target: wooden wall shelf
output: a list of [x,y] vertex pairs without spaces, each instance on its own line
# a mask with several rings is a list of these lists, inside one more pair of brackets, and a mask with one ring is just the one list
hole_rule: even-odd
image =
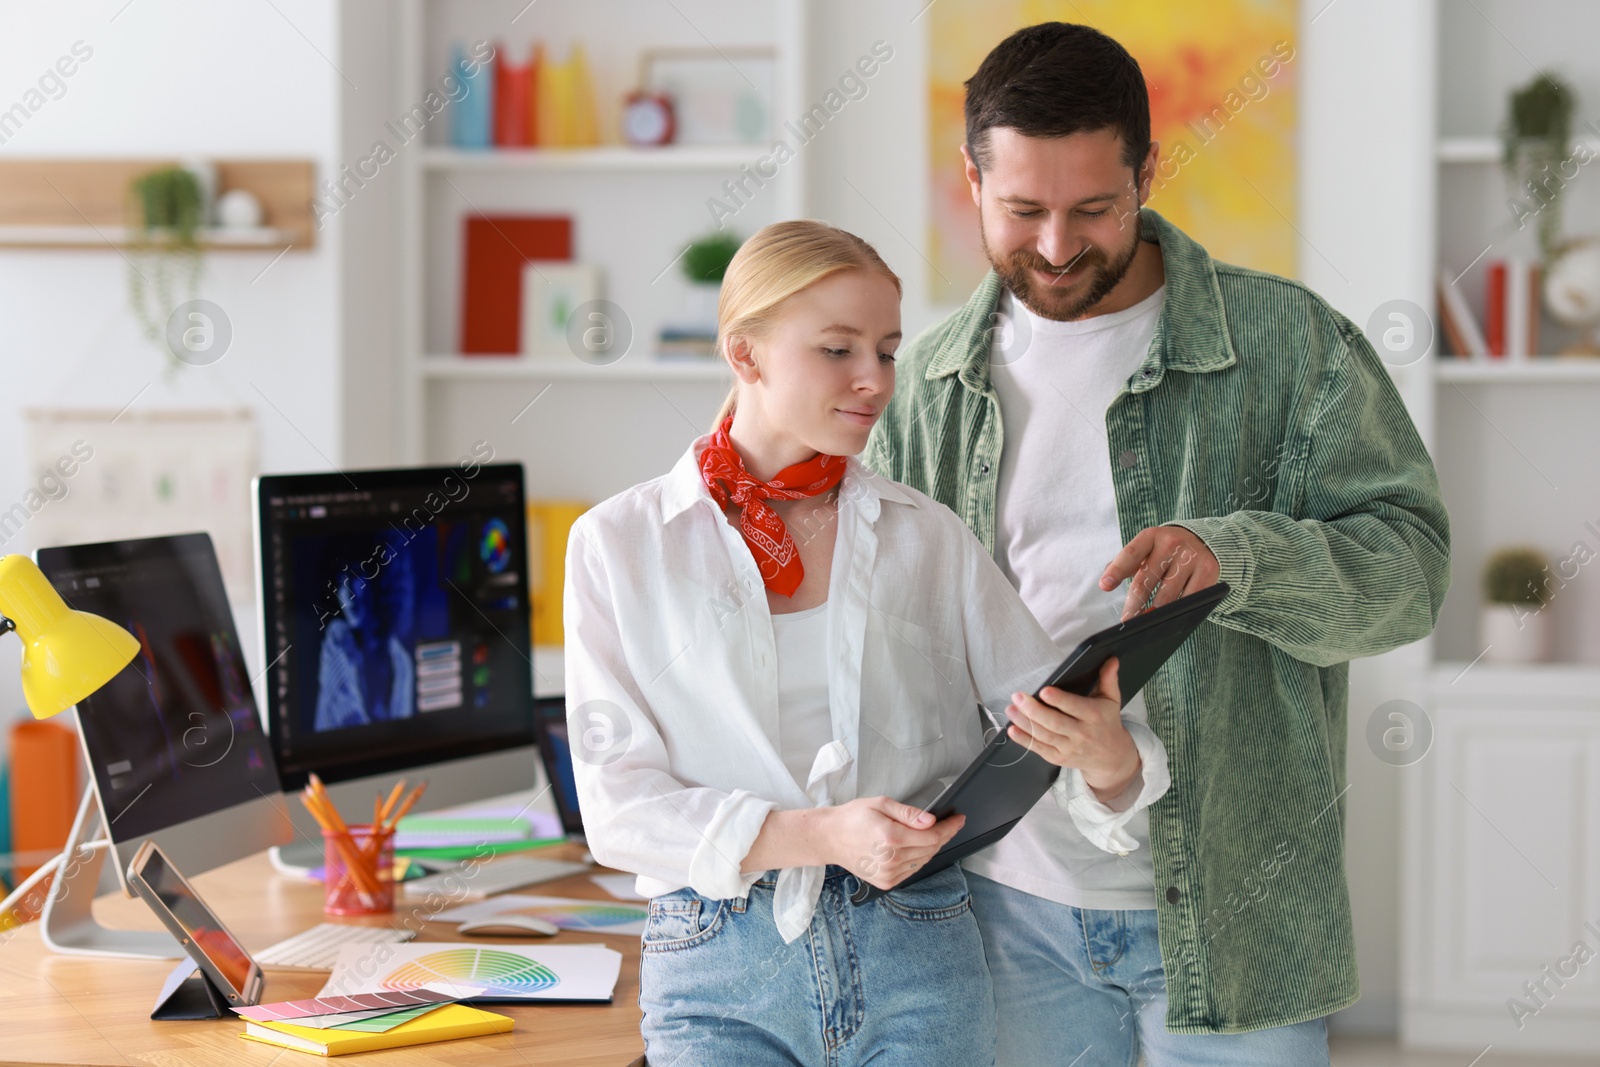
[[[128,214],[131,181],[140,175],[178,163],[174,160],[31,159],[0,162],[0,248],[72,248],[123,247],[135,242]],[[250,190],[263,205],[264,226],[236,231],[207,227],[198,237],[206,249],[278,250],[283,248],[308,249],[315,243],[311,206],[314,194],[314,163],[309,160],[212,160],[217,176],[217,195],[238,188]]]

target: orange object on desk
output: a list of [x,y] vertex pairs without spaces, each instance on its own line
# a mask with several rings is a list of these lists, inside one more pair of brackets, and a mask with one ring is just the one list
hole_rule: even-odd
[[[13,726],[10,732],[10,806],[12,822],[12,849],[17,852],[59,852],[64,846],[77,810],[81,789],[77,774],[77,745],[75,729],[53,721],[22,721]],[[18,867],[14,876],[18,883],[33,873],[37,866]]]

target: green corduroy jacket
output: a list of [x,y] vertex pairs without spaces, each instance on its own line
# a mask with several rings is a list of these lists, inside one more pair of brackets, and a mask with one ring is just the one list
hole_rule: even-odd
[[[1343,853],[1348,660],[1384,652],[1429,634],[1448,584],[1449,529],[1433,465],[1386,370],[1359,328],[1298,282],[1222,263],[1156,212],[1142,211],[1141,237],[1161,245],[1166,296],[1146,358],[1105,412],[1106,455],[1061,457],[1061,463],[1110,463],[1123,542],[1147,527],[1168,524],[1187,527],[1211,549],[1231,590],[1211,617],[1144,688],[1150,723],[1169,753],[1173,786],[1148,812],[1168,998],[1167,1029],[1179,1033],[1241,1032],[1317,1018],[1351,1004],[1359,995]],[[898,386],[863,456],[876,471],[928,493],[957,512],[992,552],[1002,433],[999,405],[988,376],[993,316],[1002,283],[991,271],[966,305],[907,344],[898,358]]]

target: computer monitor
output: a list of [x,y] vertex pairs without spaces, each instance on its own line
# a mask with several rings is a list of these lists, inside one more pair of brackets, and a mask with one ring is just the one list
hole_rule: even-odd
[[[180,870],[194,875],[286,842],[293,836],[270,744],[263,728],[212,542],[205,533],[43,548],[35,553],[40,568],[71,607],[105,617],[127,629],[139,642],[140,652],[112,681],[77,705],[76,714],[93,793],[123,891],[130,894],[125,868],[146,839],[154,840]],[[89,919],[86,900],[94,895],[90,872],[71,862],[66,871],[88,885],[76,892],[83,913],[55,914],[50,923],[64,950],[103,951],[102,935],[128,933],[87,927],[75,933],[63,929]],[[85,807],[73,832],[74,843],[87,839]],[[93,878],[97,881],[100,852],[93,854]],[[68,903],[65,875],[58,896]],[[146,955],[144,950],[113,954]]]
[[452,467],[261,476],[255,486],[259,597],[269,737],[284,790],[300,789],[313,772],[326,782],[362,786],[332,793],[369,806],[375,790],[403,771],[428,767],[426,808],[528,789],[537,781],[526,527],[522,466],[466,463]]

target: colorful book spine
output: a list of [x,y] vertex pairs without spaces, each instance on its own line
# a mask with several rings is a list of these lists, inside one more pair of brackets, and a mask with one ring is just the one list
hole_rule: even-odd
[[468,88],[465,94],[452,108],[452,143],[458,148],[487,148],[493,145],[494,85],[496,61],[480,64],[471,71],[459,44],[453,51],[452,73]]
[[1528,356],[1528,298],[1527,287],[1528,277],[1527,262],[1519,257],[1513,257],[1506,262],[1506,356],[1508,361],[1519,362],[1525,361]]
[[[502,57],[496,64],[494,103],[495,107],[494,142],[497,147],[522,147],[528,145],[530,128],[528,110],[531,67],[528,63],[518,65]],[[503,48],[496,48],[496,56],[501,57],[508,55]]]
[[1487,349],[1483,334],[1464,296],[1445,272],[1438,281],[1438,306],[1442,329],[1451,351],[1457,357],[1481,360],[1487,358]]
[[1492,260],[1485,265],[1485,337],[1488,356],[1494,359],[1504,358],[1507,353],[1507,309],[1506,305],[1507,291],[1507,266],[1504,260]]

